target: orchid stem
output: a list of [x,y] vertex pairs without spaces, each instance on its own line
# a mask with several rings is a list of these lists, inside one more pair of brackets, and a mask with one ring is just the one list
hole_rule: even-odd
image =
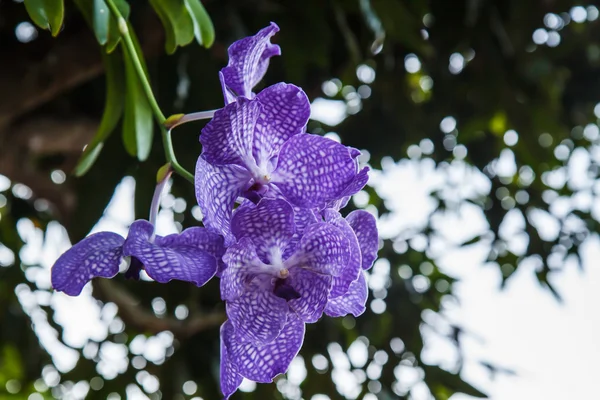
[[114,0],[105,0],[111,11],[117,19],[120,32],[123,40],[122,44],[132,60],[136,73],[152,109],[154,116],[161,128],[161,132],[165,153],[166,160],[172,165],[173,170],[181,176],[194,184],[194,176],[179,164],[174,152],[170,134],[170,131],[166,130],[163,126],[166,119],[160,108],[154,95],[132,38],[127,21],[123,17],[117,6],[115,5]]
[[161,180],[157,183],[152,200],[149,215],[149,222],[154,226],[156,226],[156,221],[160,205],[160,200],[161,200],[164,189],[168,182],[173,171],[169,168],[166,172],[161,178]]
[[210,110],[208,111],[204,111],[186,114],[184,115],[171,125],[168,127],[171,129],[189,122],[200,120],[209,119],[213,118],[214,115],[217,110]]

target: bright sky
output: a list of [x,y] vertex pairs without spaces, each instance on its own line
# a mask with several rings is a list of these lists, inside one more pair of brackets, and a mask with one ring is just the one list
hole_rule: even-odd
[[[565,303],[558,303],[551,294],[540,286],[535,277],[534,263],[525,263],[511,278],[504,290],[500,290],[501,274],[498,267],[485,263],[489,249],[485,243],[452,249],[454,244],[463,242],[488,229],[481,211],[476,206],[461,205],[458,212],[436,217],[433,224],[442,238],[431,252],[444,272],[461,280],[454,288],[461,305],[446,301],[446,316],[466,329],[468,333],[464,338],[465,367],[463,377],[470,383],[488,393],[493,400],[522,400],[539,399],[552,400],[594,398],[593,394],[598,391],[594,382],[600,370],[597,363],[600,353],[597,339],[600,335],[600,315],[596,310],[600,300],[600,241],[596,234],[583,245],[583,271],[573,263],[566,263],[560,272],[551,275],[551,281],[563,297]],[[375,173],[371,182],[386,201],[386,206],[395,212],[390,217],[381,220],[381,233],[390,237],[423,225],[425,215],[432,210],[435,202],[428,194],[433,189],[444,185],[445,179],[454,180],[454,193],[449,196],[459,203],[459,198],[471,198],[477,193],[489,192],[489,183],[483,175],[456,162],[440,173],[429,160],[420,161],[405,159],[395,164],[386,159],[383,173]],[[427,329],[424,333],[428,345],[423,354],[424,360],[452,369],[456,358],[454,348]],[[524,246],[525,237],[518,235],[522,229],[522,220],[515,213],[502,228],[504,236],[510,237],[509,246],[519,252]],[[577,151],[561,175],[568,176],[589,162],[589,152]],[[498,374],[493,381],[488,370],[480,365],[480,360],[516,371],[516,375]],[[559,215],[579,200],[556,199],[551,208]],[[555,234],[553,217],[548,215],[538,223],[549,237]],[[510,154],[504,154],[506,165],[497,164],[497,170],[506,169],[512,174]],[[584,190],[595,183],[579,177],[579,188]],[[444,330],[444,324],[435,318],[425,319]],[[453,400],[470,398],[463,395],[454,395]],[[598,202],[589,200],[590,208]],[[428,397],[414,396],[419,399]]]

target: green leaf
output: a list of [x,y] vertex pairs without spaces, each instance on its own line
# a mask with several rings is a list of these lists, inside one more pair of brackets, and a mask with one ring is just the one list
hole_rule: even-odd
[[96,160],[102,149],[105,141],[114,130],[123,112],[124,97],[124,93],[123,89],[125,81],[124,81],[122,61],[119,54],[114,53],[109,55],[105,54],[102,55],[106,73],[106,94],[104,110],[101,122],[99,128],[91,142],[87,146],[76,166],[74,172],[76,176],[82,176],[89,170]]
[[[109,27],[108,40],[106,45],[106,49],[107,53],[112,53],[120,41],[121,35],[118,25],[117,19],[112,13],[109,23]],[[115,4],[119,10],[125,20],[128,20],[130,13],[130,7],[128,3],[124,0],[113,0]]]
[[64,5],[63,0],[25,0],[24,2],[27,12],[35,24],[41,28],[50,30],[52,36],[57,36],[61,28],[64,16]]
[[194,38],[194,24],[186,7],[183,0],[150,0],[151,4],[161,20],[166,32],[166,41],[165,46],[167,54],[173,54],[178,46],[183,46],[189,44]]
[[192,19],[194,26],[194,34],[199,44],[207,48],[211,47],[214,41],[215,35],[214,27],[211,18],[210,18],[200,0],[184,0],[187,9]]
[[[120,41],[121,35],[118,26],[117,18],[110,12],[105,0],[74,0],[88,24],[94,31],[95,36],[100,44],[104,46],[106,53],[112,53]],[[129,4],[124,0],[113,0],[124,18],[128,19],[130,12]]]
[[94,32],[96,37],[98,41],[101,45],[105,45],[108,42],[110,13],[107,5],[104,0],[93,0],[93,20]]
[[153,119],[152,111],[142,86],[136,73],[130,54],[124,48],[126,87],[127,95],[126,93],[123,127],[123,139],[125,147],[128,153],[142,161],[146,160],[151,150],[153,133]]

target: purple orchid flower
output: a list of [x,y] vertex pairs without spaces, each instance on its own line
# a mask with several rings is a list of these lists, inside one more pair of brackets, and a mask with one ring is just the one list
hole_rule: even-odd
[[226,321],[221,328],[221,364],[220,371],[221,391],[227,400],[239,387],[244,377],[259,382],[265,383],[272,382],[274,377],[281,373],[285,373],[294,357],[298,354],[303,342],[305,330],[305,325],[296,315],[290,315],[278,336],[272,342],[262,345],[246,342],[244,338],[239,336],[239,331],[235,330],[231,321]]
[[204,150],[196,165],[196,196],[204,217],[204,225],[225,236],[227,245],[233,242],[230,226],[234,203],[238,197],[242,196],[256,203],[262,198],[283,198],[295,206],[303,208],[324,208],[328,203],[355,193],[366,184],[368,177],[368,168],[358,169],[356,150],[320,136],[302,133],[310,113],[310,107],[304,93],[294,85],[278,84],[265,89],[252,100],[241,98],[215,113],[215,117],[203,130],[200,139]]
[[270,43],[270,38],[279,31],[279,27],[275,23],[271,23],[268,27],[262,29],[256,35],[247,37],[233,43],[228,49],[229,61],[227,66],[220,71],[219,75],[226,104],[233,103],[238,95],[249,99],[254,96],[252,90],[264,76],[269,64],[270,58],[281,54],[280,47]]
[[320,222],[309,225],[292,249],[290,245],[296,229],[293,209],[286,201],[263,199],[257,206],[248,203],[234,215],[232,222],[232,231],[238,241],[227,250],[223,259],[226,266],[221,277],[221,297],[227,301],[226,311],[239,339],[256,345],[268,343],[278,337],[290,315],[296,314],[300,320],[307,323],[316,322],[321,316],[326,305],[334,278],[344,273],[349,257],[349,241],[341,230],[329,223]]
[[78,295],[86,284],[95,277],[113,278],[119,271],[119,265],[123,257],[128,256],[132,258],[126,276],[136,278],[143,267],[150,277],[158,282],[164,283],[174,279],[191,282],[200,287],[214,276],[221,258],[224,253],[223,238],[201,227],[188,228],[181,233],[163,237],[154,235],[154,227],[149,221],[137,220],[131,225],[127,239],[113,232],[99,232],[85,238],[59,257],[51,271],[51,280],[54,288],[72,296]]

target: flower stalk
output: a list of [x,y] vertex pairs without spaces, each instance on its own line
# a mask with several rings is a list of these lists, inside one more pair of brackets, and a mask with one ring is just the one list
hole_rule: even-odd
[[175,172],[193,184],[194,180],[193,175],[178,163],[173,147],[170,132],[164,126],[166,119],[159,106],[153,92],[136,49],[126,21],[115,4],[113,0],[106,0],[108,6],[117,19],[119,28],[123,41],[124,49],[129,55],[133,63],[134,68],[147,98],[155,118],[160,127],[166,159],[171,165]]

